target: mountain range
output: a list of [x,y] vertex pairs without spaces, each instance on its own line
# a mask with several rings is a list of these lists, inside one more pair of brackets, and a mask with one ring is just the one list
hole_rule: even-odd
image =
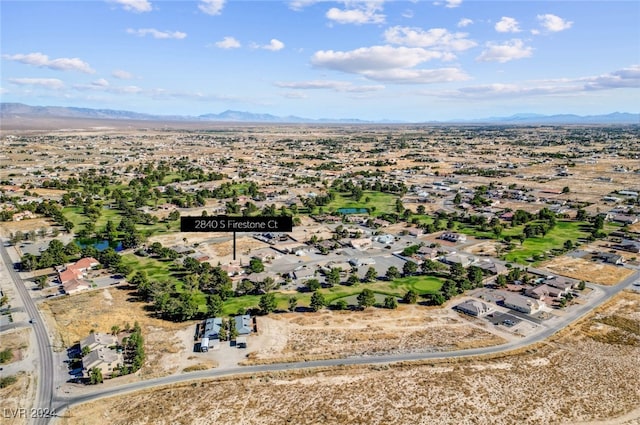
[[[356,119],[333,119],[329,118],[315,119],[293,116],[278,116],[267,114],[228,110],[218,114],[212,113],[195,116],[177,115],[159,115],[120,110],[54,106],[32,106],[20,103],[0,103],[0,119],[38,118],[65,118],[119,120],[162,121],[253,123],[311,123],[360,124],[374,124],[378,123],[393,124],[409,124],[406,122],[389,120],[371,121]],[[571,114],[552,115],[532,114],[517,114],[506,117],[492,117],[481,119],[463,119],[444,121],[424,121],[411,124],[505,124],[509,125],[528,124],[640,124],[640,114],[615,112],[607,115],[597,115],[583,116]]]

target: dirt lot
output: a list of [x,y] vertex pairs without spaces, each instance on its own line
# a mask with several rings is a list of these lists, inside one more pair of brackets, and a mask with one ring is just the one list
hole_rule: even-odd
[[[455,360],[417,364],[382,365],[270,374],[242,378],[188,383],[90,403],[72,409],[60,423],[67,425],[100,423],[121,424],[284,424],[408,424],[547,424],[599,422],[605,424],[637,423],[640,401],[640,332],[637,327],[640,317],[640,294],[623,293],[594,313],[545,343],[513,355],[502,355],[482,360]],[[211,400],[225,400],[213,405]]]
[[464,320],[460,319],[456,313],[449,309],[439,308],[428,308],[412,305],[402,305],[397,310],[369,309],[363,312],[350,312],[324,311],[314,314],[304,314],[288,313],[258,318],[259,339],[261,348],[249,354],[248,364],[282,361],[293,361],[354,356],[423,351],[444,351],[462,348],[482,347],[504,343],[504,339]]
[[[180,246],[184,245],[183,237],[187,236],[187,244],[192,247],[195,243],[199,246],[192,248],[201,252],[210,257],[209,262],[214,265],[220,264],[227,264],[231,262],[233,258],[233,242],[228,234],[220,234],[216,236],[204,233],[181,233],[175,234],[156,236],[150,238],[149,243],[158,242],[167,247]],[[236,238],[236,254],[238,259],[249,254],[253,250],[268,247],[269,245],[251,237],[239,234]],[[226,237],[230,240],[221,242],[217,241],[214,243],[211,242],[219,238]]]
[[[67,347],[86,337],[92,329],[97,332],[110,333],[112,325],[119,325],[122,329],[127,322],[132,326],[136,320],[141,325],[145,343],[146,361],[139,373],[144,379],[176,372],[198,363],[198,359],[188,359],[186,353],[192,351],[193,345],[194,322],[182,323],[169,322],[152,317],[144,308],[144,303],[126,301],[136,293],[132,290],[111,287],[103,289],[51,300],[43,304],[42,311],[49,322],[49,328],[57,330],[56,337],[61,346]],[[123,377],[118,380],[125,380],[129,377]]]
[[[0,413],[3,425],[22,425],[28,422],[24,416],[30,413],[31,404],[25,404],[25,401],[35,400],[35,384],[33,376],[24,372],[20,372],[14,376],[18,379],[12,384],[0,389],[0,408],[4,410]],[[17,409],[26,408],[24,415],[19,415]]]
[[32,329],[27,328],[23,329],[18,329],[6,332],[2,334],[2,343],[1,350],[7,349],[7,348],[12,350],[12,359],[6,364],[22,360],[28,347],[29,339],[29,334]]
[[604,285],[614,285],[633,274],[633,270],[627,269],[623,267],[606,264],[599,262],[590,261],[586,259],[563,256],[542,264],[541,266],[561,275],[577,279]]

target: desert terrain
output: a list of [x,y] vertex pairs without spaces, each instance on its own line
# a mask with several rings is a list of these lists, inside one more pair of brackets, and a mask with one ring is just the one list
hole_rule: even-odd
[[640,295],[626,291],[547,342],[518,353],[506,354],[484,359],[435,361],[421,364],[402,364],[339,368],[328,370],[309,370],[189,383],[101,400],[72,408],[58,423],[69,425],[101,423],[122,424],[280,424],[285,423],[308,424],[460,424],[464,423],[523,424],[635,424],[640,416],[640,389],[637,384],[640,379]]

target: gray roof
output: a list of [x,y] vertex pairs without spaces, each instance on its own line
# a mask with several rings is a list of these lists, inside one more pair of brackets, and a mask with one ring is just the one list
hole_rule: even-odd
[[251,322],[251,317],[248,315],[243,315],[241,316],[235,316],[234,320],[235,322],[235,327],[237,331],[238,335],[245,335],[250,334],[252,329]]
[[456,306],[456,310],[457,309],[466,313],[478,316],[489,313],[489,312],[493,311],[493,308],[487,304],[476,300],[468,300]]
[[208,318],[205,322],[205,327],[204,336],[211,338],[217,338],[220,330],[222,326],[222,318],[218,317],[214,318]]

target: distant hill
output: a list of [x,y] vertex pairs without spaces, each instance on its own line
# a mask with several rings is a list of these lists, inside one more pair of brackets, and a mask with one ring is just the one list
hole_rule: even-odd
[[0,103],[0,118],[6,119],[13,118],[74,118],[95,119],[152,121],[227,122],[283,123],[370,123],[372,122],[355,119],[312,119],[294,116],[281,117],[269,114],[261,114],[248,112],[228,110],[218,114],[213,113],[196,116],[174,115],[155,115],[122,110],[102,109],[97,109],[74,107],[46,106],[32,106],[20,103]]
[[[174,115],[155,115],[121,110],[52,106],[31,106],[20,103],[0,103],[0,118],[4,119],[35,118],[66,118],[112,120],[163,121],[208,122],[285,123],[308,123],[371,124],[375,123],[396,124],[407,122],[389,120],[371,121],[356,119],[335,119],[331,118],[315,119],[293,116],[280,117],[275,115],[229,110],[217,114],[212,113],[196,116]],[[640,124],[640,114],[614,112],[607,115],[582,116],[569,114],[555,115],[527,114],[517,114],[506,117],[494,117],[470,120],[462,119],[458,120],[421,122],[425,124],[502,124],[506,125],[559,124]]]
[[640,124],[640,114],[614,112],[610,114],[602,115],[583,116],[571,114],[548,115],[536,114],[516,114],[506,117],[492,117],[483,119],[469,120],[460,120],[455,122],[479,123],[502,124],[596,124]]

